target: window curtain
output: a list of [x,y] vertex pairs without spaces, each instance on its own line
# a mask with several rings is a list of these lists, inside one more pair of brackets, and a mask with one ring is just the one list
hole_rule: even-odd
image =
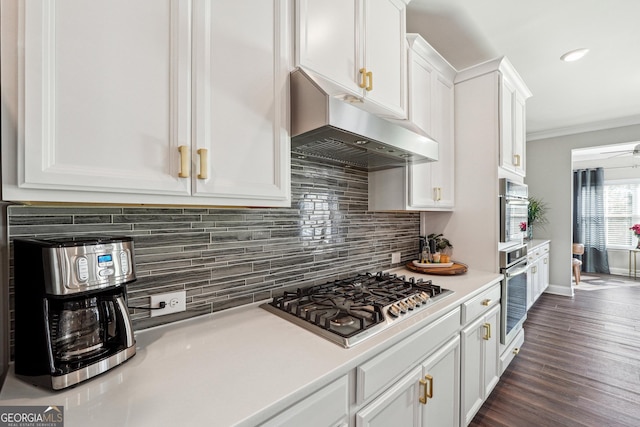
[[584,253],[582,257],[582,271],[587,272],[610,274],[606,246],[604,198],[604,172],[603,168],[573,170],[573,243],[584,243]]

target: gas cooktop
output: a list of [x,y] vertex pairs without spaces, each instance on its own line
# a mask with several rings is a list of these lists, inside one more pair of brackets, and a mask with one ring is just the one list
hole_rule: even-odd
[[411,278],[407,281],[404,276],[385,273],[371,274],[367,273],[306,288],[301,288],[294,292],[286,292],[282,295],[274,297],[272,301],[261,305],[261,307],[316,333],[329,340],[348,348],[389,327],[396,322],[407,318],[454,292],[450,290],[441,288],[430,281]]

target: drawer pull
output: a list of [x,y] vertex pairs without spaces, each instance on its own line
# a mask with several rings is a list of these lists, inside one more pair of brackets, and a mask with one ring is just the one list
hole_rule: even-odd
[[493,301],[490,299],[486,299],[482,301],[482,305],[485,306],[489,306],[491,305]]
[[177,147],[180,154],[180,170],[178,174],[179,178],[186,178],[190,176],[189,169],[189,164],[190,160],[189,155],[189,147],[185,145]]
[[491,339],[491,324],[489,323],[484,323],[483,326],[484,330],[485,328],[485,333],[483,337],[483,339],[488,341],[489,340]]
[[514,355],[518,355],[520,351],[520,348],[517,347],[513,349],[513,353]]

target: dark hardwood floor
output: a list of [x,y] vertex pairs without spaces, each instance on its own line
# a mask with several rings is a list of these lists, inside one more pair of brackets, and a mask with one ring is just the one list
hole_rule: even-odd
[[519,354],[504,373],[500,381],[469,426],[513,427],[534,426],[623,426],[640,427],[640,286],[590,291],[576,289],[574,298],[543,294],[529,312],[525,325],[525,342]]

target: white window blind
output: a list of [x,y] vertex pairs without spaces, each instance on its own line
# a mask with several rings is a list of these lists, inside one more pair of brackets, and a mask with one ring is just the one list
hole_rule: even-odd
[[640,222],[640,183],[621,183],[609,182],[604,185],[606,233],[606,247],[613,247],[619,246],[627,247],[636,245],[637,240],[633,233],[629,228],[633,225]]

